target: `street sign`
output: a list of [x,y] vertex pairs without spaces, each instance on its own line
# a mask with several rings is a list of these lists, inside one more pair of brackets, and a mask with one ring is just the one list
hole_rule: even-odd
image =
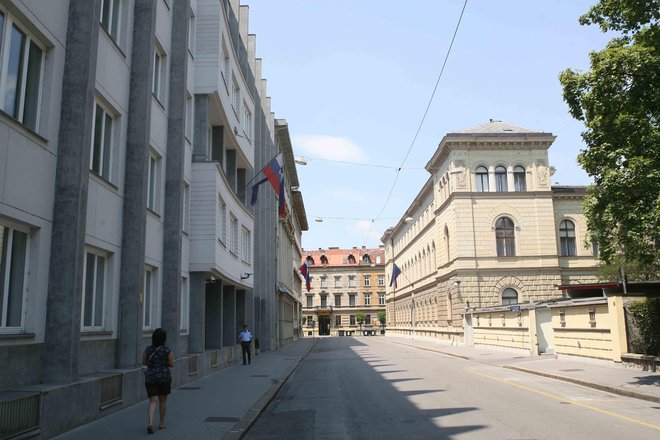
[[520,312],[520,306],[509,306],[509,311],[516,312]]

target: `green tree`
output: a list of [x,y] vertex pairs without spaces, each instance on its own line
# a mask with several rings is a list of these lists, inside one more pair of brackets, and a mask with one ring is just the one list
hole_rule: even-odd
[[386,323],[386,312],[384,311],[378,311],[377,314],[378,321],[379,321],[381,325],[383,330]]
[[356,321],[358,324],[360,328],[360,332],[362,332],[362,326],[364,323],[366,319],[366,314],[362,313],[358,313],[354,316],[356,317]]
[[588,226],[599,246],[600,258],[607,264],[614,266],[634,265],[638,270],[639,278],[656,278],[660,270],[660,34],[658,23],[660,16],[660,0],[601,0],[579,19],[582,25],[598,25],[603,32],[614,31],[616,35],[603,50],[590,53],[590,70],[584,73],[571,69],[564,70],[560,75],[564,98],[572,116],[584,123],[586,130],[581,134],[587,146],[578,156],[578,162],[596,182],[589,187],[584,206]]

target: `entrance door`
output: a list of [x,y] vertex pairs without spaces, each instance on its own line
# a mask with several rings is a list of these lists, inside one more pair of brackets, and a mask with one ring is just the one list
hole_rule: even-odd
[[549,354],[554,353],[554,347],[552,323],[552,316],[550,308],[546,307],[542,307],[540,308],[536,308],[536,314],[538,350],[538,354],[547,353]]
[[330,316],[319,316],[319,326],[318,331],[320,336],[326,336],[330,335]]

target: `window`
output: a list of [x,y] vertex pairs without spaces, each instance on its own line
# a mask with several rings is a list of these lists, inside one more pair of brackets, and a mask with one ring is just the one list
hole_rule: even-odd
[[320,300],[321,298],[321,307],[326,307],[328,306],[327,301],[327,296],[329,295],[321,295]]
[[27,263],[27,252],[28,234],[4,225],[0,224],[0,328],[21,328],[23,324],[23,312],[24,294],[25,274]]
[[243,109],[243,130],[245,134],[248,139],[252,137],[252,115],[249,109],[245,103],[244,102]]
[[100,21],[102,26],[115,42],[118,42],[119,25],[121,5],[121,0],[102,0],[101,13]]
[[370,276],[368,275],[364,275],[363,278],[363,284],[365,287],[369,287],[370,285]]
[[477,192],[488,192],[489,190],[488,172],[487,168],[483,166],[479,166],[476,170],[476,180]]
[[310,265],[314,265],[314,259],[310,256],[309,255],[306,259],[306,264]]
[[94,124],[92,138],[92,147],[90,157],[90,169],[98,175],[109,181],[111,180],[111,175],[113,144],[113,134],[114,120],[112,115],[97,103],[94,112]]
[[185,116],[185,135],[188,140],[192,142],[193,136],[193,120],[194,114],[193,97],[187,93],[186,99]]
[[182,231],[187,233],[189,231],[190,223],[190,185],[186,182],[184,182],[183,193],[183,218]]
[[364,321],[366,325],[371,325],[372,321],[371,323],[371,316],[370,314],[366,314],[365,317],[365,321]]
[[524,167],[520,166],[516,166],[514,169],[514,184],[516,192],[523,192],[527,190],[526,185],[526,178],[525,171]]
[[356,320],[355,315],[349,315],[349,322],[351,326],[355,326],[356,324]]
[[153,95],[157,98],[159,102],[163,103],[165,92],[166,70],[166,57],[164,52],[157,46],[154,52],[154,63],[153,80],[152,91]]
[[306,307],[311,308],[313,305],[313,296],[311,295],[307,295],[306,298]]
[[218,230],[216,232],[217,237],[222,243],[226,245],[227,233],[227,206],[223,199],[219,195],[218,199],[219,221],[217,225]]
[[335,315],[335,325],[336,327],[340,327],[342,324],[342,316],[340,315]]
[[379,305],[385,305],[385,293],[378,293],[379,301]]
[[385,284],[385,279],[384,275],[378,275],[378,286],[384,286]]
[[340,287],[341,285],[341,277],[339,276],[334,276],[334,287]]
[[349,276],[349,287],[356,287],[356,281],[355,276]]
[[502,305],[518,304],[518,294],[516,290],[512,288],[506,288],[502,293]]
[[364,304],[367,305],[371,305],[371,294],[369,293],[365,293],[364,296]]
[[189,289],[188,278],[181,277],[181,284],[180,307],[180,330],[186,332],[189,328]]
[[342,303],[341,298],[342,300],[342,295],[340,294],[335,294],[335,306],[337,307],[341,307]]
[[160,191],[159,192],[160,178],[160,157],[152,149],[149,154],[148,173],[148,191],[147,208],[155,212],[158,212]]
[[238,255],[238,219],[232,215],[230,215],[230,250],[234,255]]
[[189,18],[188,41],[188,49],[190,54],[194,58],[195,54],[195,50],[196,28],[196,18],[192,10],[189,13]]
[[495,169],[495,176],[496,192],[505,192],[508,190],[507,183],[507,171],[505,167],[501,166],[497,166]]
[[143,294],[143,328],[148,329],[156,326],[158,324],[154,321],[155,313],[155,308],[157,303],[156,294],[156,269],[147,265],[145,272]]
[[507,217],[502,217],[496,221],[496,234],[497,252],[497,256],[515,256],[515,238],[514,225],[511,219]]
[[371,260],[368,254],[364,254],[362,258],[362,262],[365,264],[371,264]]
[[232,104],[234,111],[237,116],[240,109],[240,88],[237,83],[235,78],[233,78],[232,85]]
[[228,82],[231,63],[230,65],[230,59],[226,45],[223,37],[222,46],[222,50],[223,64],[222,73],[223,81],[226,87],[228,87]]
[[2,102],[4,111],[9,115],[32,130],[37,132],[43,66],[44,62],[44,50],[25,32],[14,21],[14,17],[0,13],[0,44],[2,59],[7,60],[2,65],[2,70],[0,77],[2,83],[0,88],[4,94]]
[[244,227],[242,227],[242,250],[241,254],[242,256],[242,260],[246,263],[251,263],[251,255],[252,251],[251,238],[251,231]]
[[560,238],[561,256],[576,256],[575,226],[573,222],[569,220],[563,220],[560,224],[559,232]]
[[356,304],[356,296],[355,294],[351,294],[350,296],[349,294],[349,306],[354,307]]
[[326,265],[328,264],[328,260],[326,256],[324,255],[323,254],[320,258],[320,261],[322,265]]
[[356,262],[355,258],[352,254],[348,256],[348,264],[355,264]]
[[106,257],[92,252],[87,252],[84,271],[85,275],[83,282],[82,315],[81,324],[82,328],[96,328],[98,329],[103,327],[103,317],[105,290],[106,270]]
[[327,275],[326,277],[325,275],[320,277],[320,287],[327,287]]
[[445,248],[447,257],[447,261],[451,261],[450,250],[450,236],[449,231],[447,226],[445,226],[444,230],[444,234]]

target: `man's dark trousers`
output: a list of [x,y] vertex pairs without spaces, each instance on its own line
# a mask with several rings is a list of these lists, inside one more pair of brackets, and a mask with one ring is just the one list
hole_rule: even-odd
[[251,342],[249,341],[242,341],[241,344],[242,349],[243,365],[245,365],[246,363],[246,354],[247,356],[247,363],[251,363]]

